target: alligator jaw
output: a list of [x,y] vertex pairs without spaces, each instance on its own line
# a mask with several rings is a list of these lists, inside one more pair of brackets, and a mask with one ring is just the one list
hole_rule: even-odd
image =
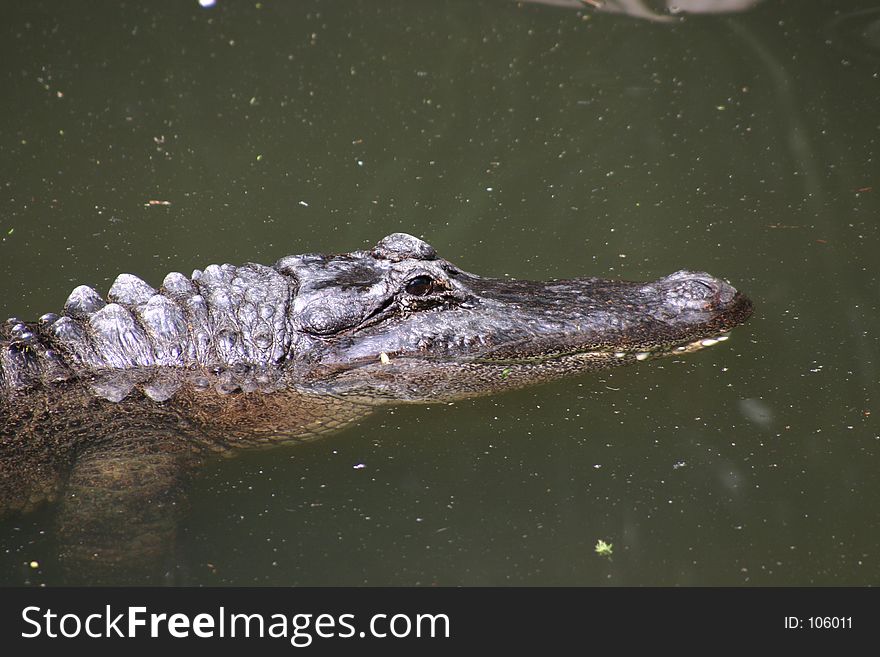
[[571,358],[595,362],[606,362],[610,365],[615,364],[621,364],[635,361],[639,362],[672,356],[694,353],[729,339],[729,335],[725,333],[669,347],[665,346],[645,349],[611,350],[607,349],[587,351],[576,351],[544,355],[538,355],[530,358],[514,359],[494,359],[478,358],[470,362],[479,363],[490,363],[498,365],[523,365],[544,363]]
[[621,337],[616,347],[612,336],[605,339],[612,344],[604,344],[598,348],[592,348],[587,345],[562,351],[552,351],[523,358],[494,358],[490,356],[473,359],[477,362],[484,363],[525,365],[570,358],[591,362],[595,364],[605,363],[609,366],[650,360],[693,353],[729,340],[729,332],[736,326],[746,321],[752,314],[752,305],[749,299],[737,292],[726,309],[704,327],[695,327],[689,336],[676,340],[652,342]]

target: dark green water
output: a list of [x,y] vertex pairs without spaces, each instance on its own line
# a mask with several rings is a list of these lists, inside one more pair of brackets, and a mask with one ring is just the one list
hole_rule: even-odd
[[[679,361],[660,362],[450,406],[405,407],[379,412],[352,429],[307,446],[246,454],[205,467],[195,483],[169,582],[191,584],[863,585],[880,583],[880,431],[877,427],[880,217],[880,11],[873,2],[767,2],[747,13],[689,17],[675,24],[501,0],[222,2],[207,11],[194,2],[116,3],[19,2],[6,5],[0,41],[0,297],[4,314],[30,318],[60,308],[73,285],[87,282],[104,291],[121,270],[158,284],[166,272],[221,262],[271,262],[288,253],[351,251],[398,230],[420,235],[462,268],[484,274],[535,278],[593,275],[647,280],[687,267],[725,277],[755,301],[756,315],[726,343]],[[0,584],[60,584],[52,508],[0,523]],[[614,544],[611,561],[593,552],[598,538]]]

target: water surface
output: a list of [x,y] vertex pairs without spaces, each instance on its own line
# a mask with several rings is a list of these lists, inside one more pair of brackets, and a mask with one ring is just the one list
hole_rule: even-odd
[[[871,2],[765,2],[750,11],[661,22],[562,7],[491,0],[221,3],[209,10],[193,2],[127,3],[84,8],[74,3],[38,1],[7,6],[0,44],[0,238],[0,296],[5,314],[29,318],[60,308],[72,286],[86,282],[104,291],[121,270],[158,284],[168,270],[188,271],[212,262],[271,262],[288,253],[363,249],[394,230],[418,234],[463,268],[485,275],[539,278],[590,275],[649,280],[686,267],[725,277],[754,299],[756,316],[723,345],[689,356],[449,406],[397,407],[320,442],[213,462],[195,480],[174,561],[161,576],[181,584],[562,585],[865,585],[880,581],[878,381],[878,284],[880,12]],[[51,508],[0,523],[0,584],[61,584]],[[593,552],[598,538],[614,544],[611,560]]]

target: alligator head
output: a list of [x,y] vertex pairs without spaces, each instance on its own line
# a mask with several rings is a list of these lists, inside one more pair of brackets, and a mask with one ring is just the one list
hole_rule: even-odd
[[276,269],[299,282],[292,315],[298,331],[293,350],[304,355],[305,379],[340,394],[413,401],[436,401],[470,396],[648,359],[691,352],[727,339],[726,332],[750,317],[751,302],[727,283],[702,272],[680,271],[647,284],[588,278],[539,282],[484,278],[463,271],[438,255],[430,245],[410,235],[399,233],[384,238],[372,251],[335,256],[292,256],[277,262]]

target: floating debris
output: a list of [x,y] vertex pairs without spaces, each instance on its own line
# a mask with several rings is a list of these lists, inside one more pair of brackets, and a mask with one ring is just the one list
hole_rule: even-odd
[[611,557],[613,553],[613,544],[607,543],[603,540],[599,539],[595,547],[595,552],[599,555],[605,557]]

